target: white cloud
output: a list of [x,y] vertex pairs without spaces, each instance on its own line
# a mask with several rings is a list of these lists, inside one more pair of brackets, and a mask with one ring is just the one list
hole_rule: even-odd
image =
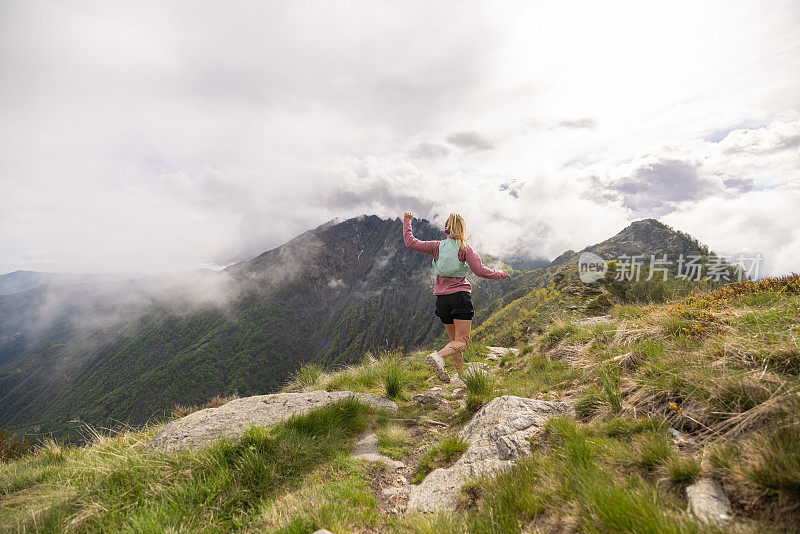
[[[223,7],[216,3],[3,3],[0,26],[0,273],[22,268],[41,270],[151,272],[224,264],[251,257],[329,219],[367,213],[396,217],[408,208],[425,217],[463,211],[478,249],[495,254],[524,249],[536,258],[601,241],[657,205],[660,215],[682,230],[702,232],[732,205],[752,215],[742,241],[796,221],[791,210],[769,209],[774,194],[793,199],[790,184],[797,179],[800,96],[800,8],[791,1],[747,2],[585,3],[285,3],[237,2]],[[668,174],[647,175],[641,169],[671,160],[695,169],[704,194],[687,194],[670,185]],[[782,242],[762,240],[776,264],[798,270],[791,248],[800,249],[795,232]],[[729,247],[722,229],[698,235],[714,248]],[[735,236],[742,223],[722,223]],[[662,189],[639,192],[648,180]],[[621,188],[631,176],[627,201]]]
[[760,276],[799,272],[800,266],[800,218],[796,212],[800,203],[800,180],[770,189],[747,192],[733,199],[719,198],[709,198],[664,217],[666,223],[689,232],[705,243],[711,243],[718,254],[734,256],[741,253],[752,259],[758,253],[763,255]]

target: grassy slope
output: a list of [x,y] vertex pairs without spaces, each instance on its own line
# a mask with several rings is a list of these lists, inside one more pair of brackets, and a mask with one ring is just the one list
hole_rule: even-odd
[[[329,409],[305,422],[297,421],[198,453],[158,455],[141,450],[154,429],[98,439],[92,446],[77,449],[46,445],[32,455],[4,464],[0,473],[0,523],[10,531],[98,531],[112,527],[136,531],[158,526],[180,530],[308,532],[323,526],[334,531],[493,532],[566,529],[587,532],[713,532],[685,515],[685,487],[702,474],[721,480],[730,496],[739,529],[748,532],[792,530],[800,524],[800,401],[800,282],[797,277],[735,286],[655,305],[615,304],[609,322],[591,325],[576,320],[591,309],[558,305],[538,317],[529,332],[517,328],[519,355],[502,357],[492,382],[470,381],[466,407],[417,405],[410,397],[436,384],[419,354],[388,353],[335,373],[307,365],[295,377],[288,390],[343,389],[381,394],[400,383],[400,413],[396,418],[376,417],[357,407]],[[346,456],[360,430],[370,427],[377,431],[382,452],[405,461],[419,476],[458,457],[464,446],[452,434],[484,402],[505,393],[576,402],[579,420],[554,419],[537,441],[534,454],[500,476],[473,481],[466,490],[457,514],[398,517],[384,511],[374,483],[381,473]],[[494,344],[509,333],[499,328],[495,338],[489,324],[481,332],[482,341]],[[482,361],[484,352],[478,343],[471,347],[469,360]],[[312,450],[302,464],[291,456],[305,447]],[[682,431],[687,439],[676,443],[667,428]],[[451,422],[447,430],[435,423]]]

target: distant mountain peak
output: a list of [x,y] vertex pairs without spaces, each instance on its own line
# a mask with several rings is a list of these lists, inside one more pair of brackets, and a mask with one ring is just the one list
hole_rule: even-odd
[[635,221],[614,236],[600,243],[588,247],[584,250],[595,253],[607,260],[615,259],[623,255],[642,255],[646,256],[666,254],[670,257],[694,255],[708,255],[710,252],[707,246],[701,243],[697,239],[686,233],[676,230],[652,217],[644,220]]

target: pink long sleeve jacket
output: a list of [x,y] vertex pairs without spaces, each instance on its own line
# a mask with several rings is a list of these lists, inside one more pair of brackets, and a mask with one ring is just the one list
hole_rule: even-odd
[[[474,274],[480,277],[490,279],[500,279],[505,277],[502,271],[489,268],[483,264],[478,254],[472,249],[470,245],[466,243],[466,250],[459,250],[459,261],[465,261]],[[411,218],[404,218],[403,231],[404,244],[409,249],[431,255],[438,260],[439,246],[440,241],[421,241],[413,236]],[[433,295],[444,295],[462,291],[471,291],[471,285],[466,277],[446,277],[437,275],[434,286]]]

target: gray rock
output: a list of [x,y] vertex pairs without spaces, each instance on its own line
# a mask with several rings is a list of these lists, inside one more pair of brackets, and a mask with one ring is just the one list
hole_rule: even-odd
[[413,396],[412,399],[414,402],[420,405],[434,405],[445,404],[446,402],[443,398],[436,394],[427,392],[426,393],[418,394]]
[[377,436],[373,433],[365,433],[359,440],[351,456],[371,462],[377,462],[382,463],[393,469],[401,469],[405,468],[405,464],[380,454],[377,447]]
[[406,486],[401,486],[384,488],[381,492],[384,496],[393,498],[398,497],[406,496],[417,485],[404,485]]
[[332,532],[326,529],[319,529],[313,532],[315,533],[312,534],[333,534]]
[[430,473],[417,487],[412,489],[408,504],[408,511],[431,512],[453,510],[458,502],[458,495],[465,482],[470,478],[493,473],[508,467],[518,458],[531,453],[530,438],[542,430],[545,422],[552,416],[563,414],[573,414],[572,405],[562,402],[544,401],[507,395],[494,399],[477,412],[460,432],[460,436],[468,443],[468,448],[458,461],[450,467],[437,469]]
[[487,346],[489,353],[486,357],[491,356],[501,357],[507,354],[514,354],[518,353],[518,349],[514,348],[501,347]]
[[674,440],[677,445],[698,445],[697,441],[690,436],[674,428],[670,427],[669,426],[668,430],[672,435]]
[[709,478],[701,478],[687,488],[687,495],[688,511],[701,521],[708,524],[717,525],[721,524],[731,519],[730,503],[723,489],[718,482]]
[[222,438],[236,438],[248,428],[254,426],[270,426],[278,423],[295,414],[303,414],[312,410],[343,399],[352,397],[373,407],[396,411],[398,406],[393,401],[365,394],[346,391],[338,392],[316,391],[305,393],[285,393],[247,397],[233,400],[219,407],[200,410],[168,424],[151,440],[147,447],[167,450],[203,448]]

